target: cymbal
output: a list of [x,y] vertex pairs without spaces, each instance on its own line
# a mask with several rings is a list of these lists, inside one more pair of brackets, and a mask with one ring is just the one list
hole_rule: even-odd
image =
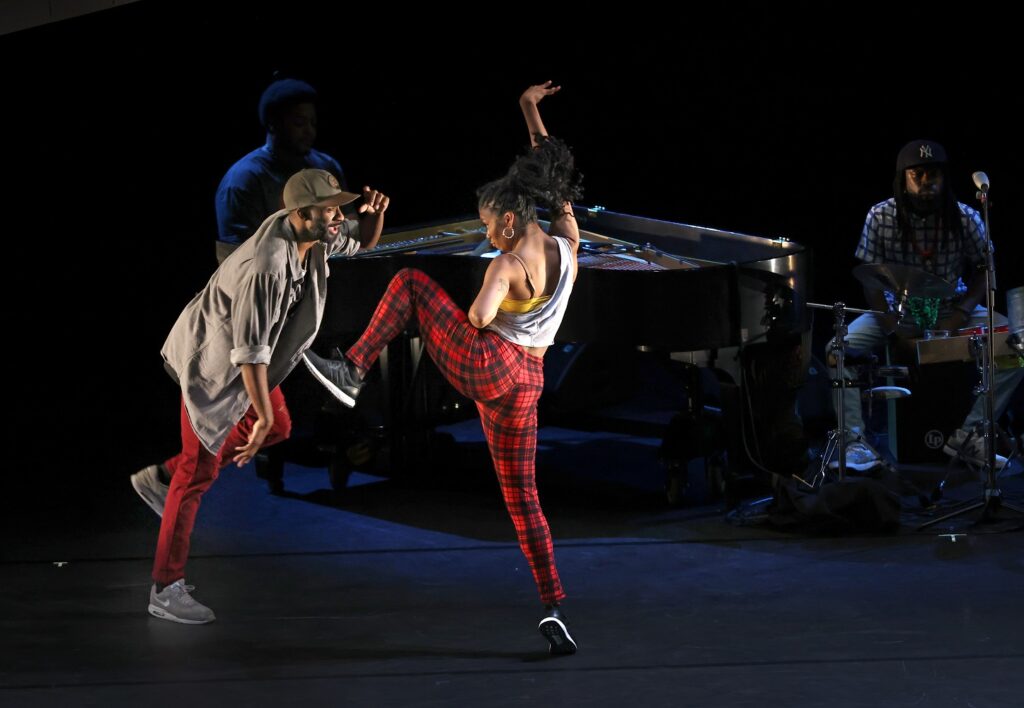
[[952,296],[955,292],[955,285],[935,275],[915,267],[896,264],[879,263],[875,264],[863,264],[853,268],[853,274],[863,285],[872,288],[892,291],[898,295],[905,294],[916,297],[934,297],[943,298]]

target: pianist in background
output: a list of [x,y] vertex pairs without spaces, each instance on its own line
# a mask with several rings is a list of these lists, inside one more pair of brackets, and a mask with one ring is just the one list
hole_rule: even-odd
[[[571,654],[577,651],[559,603],[566,597],[556,568],[549,526],[540,505],[535,480],[537,429],[537,403],[543,389],[543,356],[560,325],[576,277],[579,234],[571,203],[581,195],[580,178],[569,150],[561,141],[547,136],[537,103],[560,89],[549,82],[528,88],[519,101],[531,136],[532,149],[514,162],[505,176],[482,187],[477,192],[480,216],[492,245],[501,252],[488,266],[480,291],[465,314],[438,284],[419,270],[403,269],[392,279],[365,332],[341,359],[323,359],[308,351],[305,357],[312,373],[342,402],[353,406],[366,372],[374,363],[383,348],[411,322],[416,322],[427,351],[441,373],[463,395],[476,402],[506,507],[513,521],[521,550],[528,559],[545,611],[538,627],[553,654]],[[552,216],[550,235],[537,222],[537,206],[548,208]]]
[[365,187],[359,211],[365,214],[362,243],[344,234],[341,207],[359,197],[344,191],[331,173],[313,168],[295,173],[283,187],[284,208],[271,214],[241,246],[229,256],[178,317],[161,351],[166,369],[180,389],[182,401],[180,415],[181,453],[161,463],[148,466],[131,477],[133,488],[161,518],[148,610],[156,617],[189,625],[214,621],[214,612],[194,599],[184,577],[191,534],[203,494],[215,482],[221,468],[234,462],[242,467],[262,448],[288,438],[291,419],[279,386],[295,366],[318,333],[327,292],[328,257],[337,253],[350,254],[377,244],[389,198]]
[[[255,232],[267,217],[283,207],[282,194],[286,180],[300,170],[310,168],[326,170],[337,179],[343,190],[348,191],[344,173],[337,159],[313,148],[317,133],[316,91],[309,83],[285,77],[274,81],[262,93],[258,108],[259,118],[267,133],[265,144],[241,158],[224,175],[216,192],[215,203],[218,232],[216,246],[217,262],[222,263],[227,256]],[[349,217],[343,223],[344,235],[359,240],[359,220]]]
[[[958,286],[954,296],[945,300],[910,298],[909,311],[925,329],[955,330],[987,323],[987,311],[982,303],[985,298],[985,227],[977,211],[956,200],[949,183],[947,155],[942,145],[928,140],[914,140],[903,147],[897,156],[893,197],[872,206],[868,213],[854,257],[864,262],[898,264],[922,269]],[[864,351],[878,348],[890,338],[900,338],[892,293],[864,288],[869,308],[887,313],[883,315],[863,314],[849,323],[849,348]],[[844,404],[848,429],[847,468],[866,471],[880,462],[872,450],[857,441],[864,427],[859,390],[846,388]],[[969,431],[984,417],[984,397],[978,396],[960,428],[952,433],[944,447],[945,452],[981,465],[984,461],[984,439],[974,435],[965,446]],[[994,415],[997,421],[1009,405],[1012,394],[1024,376],[1024,369],[999,370],[996,375]],[[1007,318],[997,313],[993,316],[996,325],[1005,324]],[[997,454],[996,467],[1001,469],[1008,459]],[[849,369],[843,375],[854,379],[856,373]]]

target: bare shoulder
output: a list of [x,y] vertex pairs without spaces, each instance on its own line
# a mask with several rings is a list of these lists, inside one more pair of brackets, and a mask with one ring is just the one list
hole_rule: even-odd
[[494,269],[499,270],[504,269],[508,269],[516,267],[520,267],[518,257],[510,253],[503,253],[494,257],[491,265],[488,269]]
[[487,268],[487,274],[491,277],[500,277],[506,279],[515,279],[517,271],[521,271],[522,267],[516,257],[506,252],[495,257]]

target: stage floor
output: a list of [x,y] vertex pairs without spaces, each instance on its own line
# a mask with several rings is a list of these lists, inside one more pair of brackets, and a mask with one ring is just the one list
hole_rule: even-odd
[[[702,502],[671,509],[661,493],[656,440],[544,428],[539,455],[540,492],[555,537],[558,566],[569,597],[564,606],[580,650],[575,656],[551,658],[536,628],[542,609],[490,472],[470,431],[460,440],[463,453],[449,474],[388,479],[356,474],[344,496],[332,495],[324,471],[289,465],[284,496],[271,496],[250,468],[226,470],[202,502],[188,573],[197,598],[217,611],[217,622],[203,627],[174,624],[147,615],[150,561],[159,521],[135,496],[125,476],[79,505],[68,491],[37,489],[49,502],[28,503],[5,517],[0,586],[0,706],[324,705],[481,706],[553,705],[650,706],[1024,706],[1024,536],[1010,523],[974,528],[967,519],[922,532],[914,526],[928,515],[908,502],[899,532],[824,537],[765,525],[729,524],[720,504]],[[1019,501],[1023,480],[1016,462],[1001,486]],[[943,469],[914,468],[915,478],[941,478]],[[970,479],[956,487],[962,497],[979,490]]]

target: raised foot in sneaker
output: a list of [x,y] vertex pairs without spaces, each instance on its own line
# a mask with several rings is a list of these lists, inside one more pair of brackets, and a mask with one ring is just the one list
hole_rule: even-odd
[[184,579],[180,579],[157,592],[155,583],[151,588],[148,610],[154,617],[185,624],[204,624],[216,620],[214,612],[194,599],[190,593],[195,587],[185,585]]
[[343,357],[335,359],[324,359],[308,349],[303,355],[303,359],[311,374],[336,398],[348,407],[354,407],[355,403],[363,384],[356,371],[356,367]]
[[[948,455],[979,467],[984,466],[986,460],[984,438],[980,435],[971,435],[963,429],[957,429],[949,436],[942,450]],[[1002,470],[1007,463],[1008,458],[997,453],[995,457],[995,470]]]
[[159,466],[154,464],[146,467],[131,476],[130,480],[133,488],[140,497],[158,516],[162,517],[169,488],[169,485],[163,484],[160,480],[158,469]]
[[568,655],[576,653],[578,647],[567,629],[566,618],[558,606],[547,607],[547,615],[540,622],[538,626],[539,632],[549,641],[549,653],[553,655]]

